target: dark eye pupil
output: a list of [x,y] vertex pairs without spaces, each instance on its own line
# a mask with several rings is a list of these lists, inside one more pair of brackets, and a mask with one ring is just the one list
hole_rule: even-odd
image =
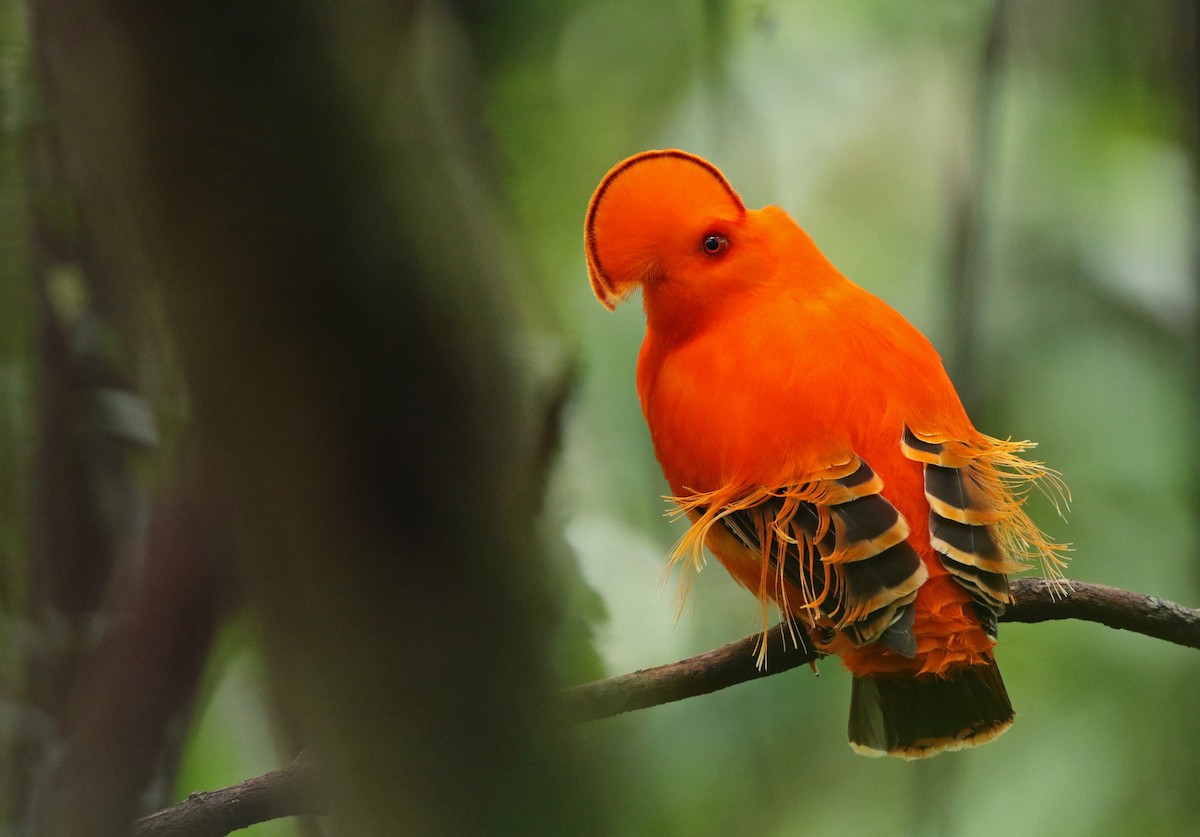
[[724,248],[726,244],[726,240],[721,236],[714,234],[710,234],[703,239],[702,246],[704,251],[710,254],[715,254],[721,252]]

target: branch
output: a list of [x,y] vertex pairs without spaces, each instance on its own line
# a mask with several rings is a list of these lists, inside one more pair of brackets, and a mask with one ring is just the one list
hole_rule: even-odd
[[[821,655],[810,648],[797,648],[783,628],[771,629],[766,642],[770,670],[758,669],[756,662],[759,634],[675,663],[572,687],[565,692],[567,710],[575,721],[584,722],[713,692],[747,681],[777,674],[817,660]],[[1200,650],[1200,611],[1164,599],[1097,584],[1074,582],[1070,594],[1063,599],[1044,578],[1026,578],[1011,583],[1016,603],[1001,617],[1002,621],[1027,623],[1071,619],[1094,622]],[[280,816],[325,813],[315,793],[314,766],[301,756],[288,767],[213,793],[194,794],[181,804],[138,821],[134,834],[138,837],[221,837],[232,830]]]
[[302,815],[319,815],[327,812],[319,794],[314,765],[304,752],[285,767],[217,791],[192,793],[181,803],[138,820],[132,832],[133,837],[220,837],[251,825],[283,817]]
[[708,652],[673,663],[575,686],[566,690],[565,696],[569,715],[578,722],[596,720],[635,710],[706,694],[748,681],[781,673],[815,661],[823,656],[810,647],[796,647],[789,632],[781,624],[768,632],[766,655],[769,667],[758,668],[757,651],[763,635],[755,634]]
[[1016,579],[1011,585],[1017,602],[1001,617],[1001,621],[1027,623],[1066,619],[1078,619],[1144,635],[1194,649],[1200,649],[1200,610],[1187,607],[1165,599],[1098,584],[1071,582],[1071,594],[1065,598],[1058,597],[1049,583],[1043,578]]
[[[567,691],[568,707],[577,721],[595,720],[638,709],[705,694],[757,678],[777,674],[818,659],[821,655],[810,649],[785,648],[783,632],[778,627],[770,631],[768,647],[769,670],[757,670],[753,653],[761,636],[754,635],[706,653],[679,662],[576,686]],[[1001,616],[1001,621],[1030,623],[1067,619],[1089,621],[1200,649],[1200,611],[1173,602],[1102,585],[1073,581],[1071,593],[1064,599],[1044,578],[1027,578],[1013,581],[1012,590],[1016,603]]]

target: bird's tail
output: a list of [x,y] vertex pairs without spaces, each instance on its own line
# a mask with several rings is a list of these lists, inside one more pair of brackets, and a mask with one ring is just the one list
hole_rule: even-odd
[[942,675],[900,676],[854,676],[849,725],[850,745],[856,752],[869,756],[889,755],[911,760],[935,755],[941,752],[977,746],[996,738],[1012,725],[1014,712],[995,661],[989,655],[986,662]]

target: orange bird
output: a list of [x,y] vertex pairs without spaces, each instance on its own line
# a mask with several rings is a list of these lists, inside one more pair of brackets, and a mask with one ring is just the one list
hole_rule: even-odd
[[584,229],[591,288],[609,310],[636,288],[641,288],[647,326],[637,368],[637,391],[673,501],[692,523],[671,559],[699,568],[705,543],[736,580],[759,597],[766,623],[769,602],[777,605],[789,624],[800,623],[821,652],[836,654],[853,674],[849,742],[858,753],[916,758],[986,743],[1011,727],[1014,713],[993,656],[998,617],[1012,598],[1006,575],[1040,560],[1048,577],[1061,581],[1064,547],[1044,537],[1022,508],[1028,487],[1039,481],[1057,498],[1066,492],[1055,472],[1020,456],[1032,443],[994,439],[974,429],[933,347],[919,331],[888,305],[841,275],[793,220],[777,206],[750,211],[715,165],[681,150],[646,151],[620,163],[607,174],[591,198]]

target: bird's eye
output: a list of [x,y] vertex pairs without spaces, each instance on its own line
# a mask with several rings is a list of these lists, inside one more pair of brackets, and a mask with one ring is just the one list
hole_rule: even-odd
[[722,253],[729,248],[729,241],[725,236],[714,233],[710,233],[703,238],[702,243],[702,249],[705,254],[712,256]]

